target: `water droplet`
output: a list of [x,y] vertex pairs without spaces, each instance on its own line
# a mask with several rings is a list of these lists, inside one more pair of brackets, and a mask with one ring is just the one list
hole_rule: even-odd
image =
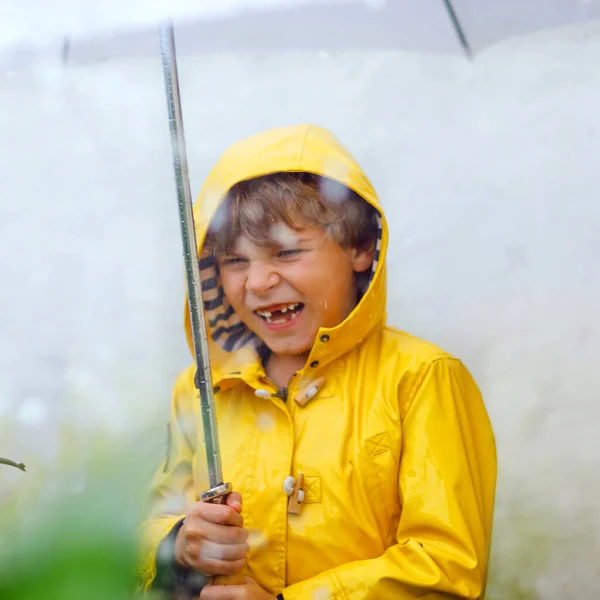
[[270,237],[272,240],[283,248],[290,248],[296,245],[298,237],[296,232],[284,223],[278,222],[272,225],[270,229]]
[[175,549],[175,542],[174,538],[167,537],[163,542],[159,545],[157,555],[161,562],[167,562],[172,560]]
[[250,530],[249,533],[248,541],[250,549],[254,550],[266,547],[268,544],[268,539],[266,535],[263,531],[257,530]]
[[313,600],[327,600],[331,597],[331,593],[328,587],[326,586],[321,586],[317,588],[316,588],[313,593]]
[[259,413],[257,420],[257,425],[259,430],[264,432],[269,431],[274,428],[275,424],[274,418],[271,414],[267,413]]
[[386,7],[387,3],[387,0],[365,0],[365,4],[367,8],[377,11],[382,10]]
[[348,188],[340,182],[348,180],[348,171],[347,167],[331,162],[325,166],[324,177],[320,186],[321,192],[328,201],[334,203],[341,203],[346,200],[350,192]]
[[183,496],[174,494],[167,498],[161,505],[161,510],[164,514],[177,515],[182,514],[186,512],[186,500]]
[[40,425],[47,415],[48,411],[47,404],[45,400],[39,397],[27,397],[21,404],[17,413],[17,418],[24,424],[33,427]]

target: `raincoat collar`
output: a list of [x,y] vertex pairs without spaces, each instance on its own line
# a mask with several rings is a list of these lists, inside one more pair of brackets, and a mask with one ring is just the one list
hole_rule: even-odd
[[[241,140],[226,151],[207,177],[195,203],[194,214],[199,256],[211,221],[230,189],[238,182],[278,172],[307,172],[329,178],[343,184],[358,194],[379,211],[381,219],[373,271],[370,283],[356,307],[344,321],[334,328],[320,329],[304,369],[318,371],[345,354],[385,322],[386,286],[385,258],[388,240],[387,224],[379,201],[372,185],[356,161],[329,131],[315,125],[296,125],[266,131]],[[201,259],[200,264],[203,286],[203,297],[207,325],[214,385],[229,385],[240,379],[248,382],[257,381],[264,377],[264,369],[261,362],[261,342],[244,325],[229,305],[222,289],[216,264],[209,259]],[[193,347],[189,311],[186,297],[185,314],[185,329],[188,343],[193,355]]]

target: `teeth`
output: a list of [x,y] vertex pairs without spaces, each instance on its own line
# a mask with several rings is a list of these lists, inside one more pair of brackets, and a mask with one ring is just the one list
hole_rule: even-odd
[[[259,315],[263,316],[266,322],[272,324],[283,324],[287,322],[291,321],[295,319],[299,316],[299,312],[293,313],[289,319],[272,319],[272,313],[265,311],[257,311]],[[292,311],[298,306],[298,304],[293,304],[295,305],[291,305],[285,309],[282,309],[281,312]]]
[[[285,313],[288,311],[292,311],[296,309],[299,305],[298,303],[294,304],[291,304],[284,308],[280,310],[281,313]],[[268,319],[272,316],[272,312],[266,311],[257,311],[259,315]]]
[[[270,317],[268,317],[265,319],[267,323],[274,324],[282,324],[288,322],[288,320],[284,319],[273,319]],[[292,320],[297,317],[295,315],[289,320]]]

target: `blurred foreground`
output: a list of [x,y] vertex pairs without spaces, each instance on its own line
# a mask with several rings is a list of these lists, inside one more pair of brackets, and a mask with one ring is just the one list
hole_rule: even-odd
[[[82,461],[80,455],[77,469],[67,468],[42,478],[35,468],[30,468],[10,496],[4,495],[0,508],[0,599],[5,600],[36,600],[41,598],[60,600],[123,600],[133,598],[135,589],[136,530],[142,515],[144,503],[144,489],[151,471],[157,463],[150,468],[140,456],[139,446],[119,444],[89,454]],[[71,462],[69,456],[64,456],[65,464]]]

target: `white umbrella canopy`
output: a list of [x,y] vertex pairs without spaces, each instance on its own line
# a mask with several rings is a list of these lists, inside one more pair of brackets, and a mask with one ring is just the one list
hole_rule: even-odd
[[189,0],[104,0],[93,3],[80,0],[4,0],[4,15],[0,29],[0,64],[6,68],[24,67],[42,60],[78,64],[158,55],[157,23],[167,18],[175,21],[179,54],[230,52],[237,53],[303,51],[352,51],[400,49],[455,53],[477,51],[508,36],[600,18],[600,0],[442,0],[204,0],[200,2]]
[[472,48],[478,50],[497,42],[505,38],[541,30],[557,28],[600,19],[600,0],[452,0],[452,4]]
[[[461,47],[444,3],[440,0],[283,0],[218,0],[159,2],[104,0],[96,6],[83,5],[75,0],[53,0],[35,7],[17,0],[9,0],[15,7],[0,27],[1,53],[0,64],[12,67],[26,66],[40,60],[60,60],[73,64],[158,55],[158,23],[167,18],[175,22],[178,54],[225,52],[245,53],[255,52],[391,49],[435,49],[445,52],[460,52]],[[9,24],[12,14],[18,23],[14,28]]]

